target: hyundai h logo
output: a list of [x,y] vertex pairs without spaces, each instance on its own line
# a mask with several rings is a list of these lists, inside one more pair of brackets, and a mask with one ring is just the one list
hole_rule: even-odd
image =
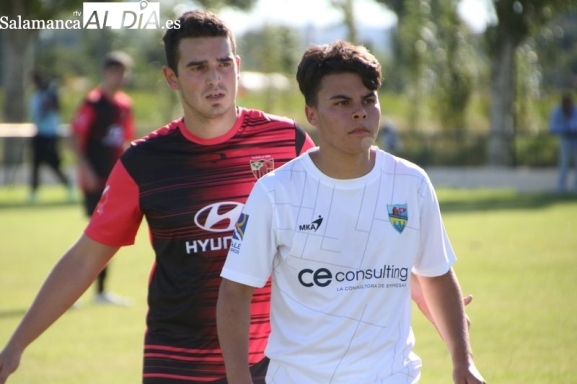
[[209,232],[225,232],[233,230],[244,205],[237,202],[221,202],[209,205],[200,209],[194,217],[194,221],[197,226]]

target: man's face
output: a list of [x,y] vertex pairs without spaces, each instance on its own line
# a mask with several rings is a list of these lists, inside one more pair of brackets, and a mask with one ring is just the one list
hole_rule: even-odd
[[235,101],[238,85],[240,58],[234,55],[229,39],[225,37],[209,37],[205,38],[183,38],[179,44],[178,76],[167,66],[164,70],[165,76],[171,88],[179,91],[185,111],[200,119],[212,119],[228,113],[234,113]]
[[106,87],[113,90],[117,90],[121,88],[125,79],[126,71],[125,67],[122,65],[112,65],[104,68],[103,71],[103,81]]
[[319,136],[319,146],[324,150],[336,151],[350,155],[365,153],[374,141],[378,132],[380,113],[377,91],[372,91],[365,87],[359,75],[352,73],[343,73],[325,76],[321,82],[320,88],[317,94],[317,101],[316,106],[306,106],[305,111],[309,122],[317,128]]

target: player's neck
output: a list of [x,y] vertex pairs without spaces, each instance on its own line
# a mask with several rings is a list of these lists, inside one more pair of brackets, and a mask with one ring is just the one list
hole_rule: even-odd
[[337,153],[331,149],[323,148],[319,148],[310,152],[311,159],[317,168],[324,174],[329,177],[336,179],[352,179],[361,177],[369,173],[374,167],[376,156],[376,152],[371,149],[365,153],[353,155],[345,155],[341,152]]
[[184,110],[184,121],[186,129],[194,135],[203,139],[212,139],[224,135],[234,127],[240,113],[238,108],[234,106],[222,114],[213,116],[207,116],[196,112],[192,110]]
[[104,83],[103,82],[100,86],[100,88],[103,93],[107,98],[112,99],[113,99],[116,94],[116,93],[120,91],[120,88],[114,87],[112,87]]

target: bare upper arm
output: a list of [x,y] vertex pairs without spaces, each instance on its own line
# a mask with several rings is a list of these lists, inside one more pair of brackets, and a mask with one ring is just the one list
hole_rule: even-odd
[[250,286],[240,283],[224,278],[222,278],[220,289],[220,295],[231,295],[239,299],[250,299],[252,296],[255,289],[254,287]]
[[64,257],[73,260],[75,260],[89,268],[102,269],[121,247],[113,246],[109,246],[94,240],[85,234],[82,234],[79,238],[66,253]]

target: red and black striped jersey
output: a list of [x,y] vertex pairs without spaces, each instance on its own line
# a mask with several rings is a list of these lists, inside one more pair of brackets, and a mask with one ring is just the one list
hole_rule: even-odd
[[[96,174],[102,179],[102,184],[107,179],[116,162],[125,150],[125,145],[134,139],[135,130],[132,109],[132,102],[129,96],[120,91],[116,92],[113,98],[107,97],[101,88],[96,88],[89,92],[73,118],[71,126],[73,134],[79,139],[80,148]],[[81,188],[82,186],[82,174],[81,176]]]
[[[134,142],[114,168],[101,199],[86,230],[86,235],[106,245],[119,246],[132,244],[143,216],[147,219],[155,260],[149,281],[147,326],[144,357],[144,378],[146,383],[160,382],[209,382],[223,379],[225,372],[216,330],[216,302],[221,279],[220,274],[231,241],[232,231],[245,201],[257,179],[312,147],[312,139],[293,120],[241,108],[235,127],[223,136],[208,140],[196,137],[187,130],[182,119],[173,122]],[[270,284],[253,295],[250,337],[250,363],[255,364],[263,360],[269,329],[269,310]]]

